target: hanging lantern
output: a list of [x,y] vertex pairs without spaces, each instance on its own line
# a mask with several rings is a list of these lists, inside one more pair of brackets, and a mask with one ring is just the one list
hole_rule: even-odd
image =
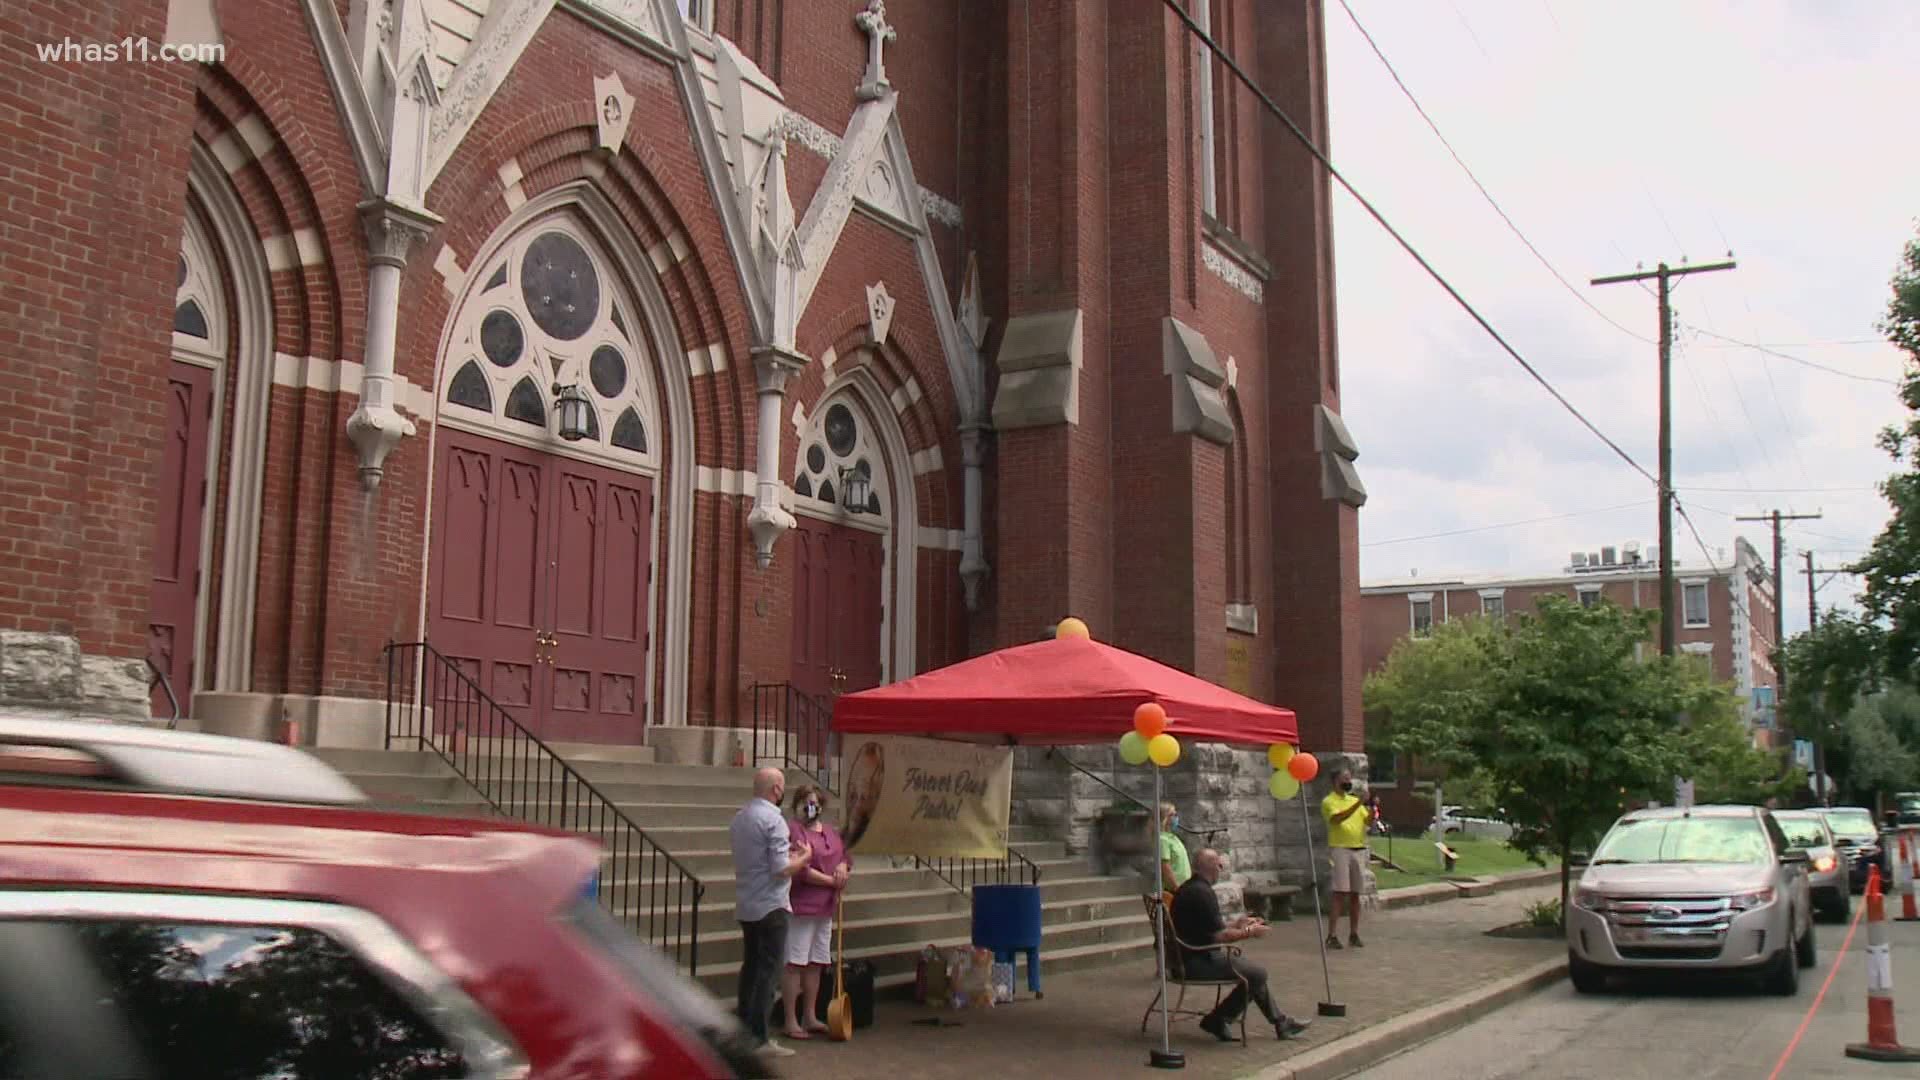
[[842,506],[849,514],[862,514],[868,512],[868,504],[871,493],[871,485],[867,474],[855,468],[842,468],[840,472],[842,483]]
[[558,425],[558,433],[563,440],[574,442],[586,438],[590,433],[590,413],[592,402],[577,384],[555,385],[555,408]]

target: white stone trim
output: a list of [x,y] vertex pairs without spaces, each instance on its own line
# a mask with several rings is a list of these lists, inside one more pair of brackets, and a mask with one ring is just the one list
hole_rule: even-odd
[[916,545],[919,549],[959,552],[963,550],[964,531],[921,524],[916,527]]
[[302,0],[302,7],[337,108],[343,120],[348,145],[357,167],[364,192],[384,191],[388,151],[386,141],[365,90],[338,9],[332,0]]
[[427,191],[452,157],[492,97],[514,69],[518,60],[555,4],[555,0],[493,0],[479,37],[473,41],[432,113],[427,142],[427,163],[420,188]]
[[1714,642],[1684,642],[1679,645],[1680,651],[1684,653],[1710,656],[1715,650]]
[[317,230],[311,227],[302,227],[289,234],[279,234],[261,237],[259,242],[264,249],[269,270],[276,272],[307,266],[323,265],[326,260],[324,247]]
[[907,410],[920,401],[923,395],[916,377],[910,375],[902,385],[894,390],[890,397],[891,403],[896,413],[904,414]]
[[941,472],[944,467],[940,447],[936,445],[913,453],[911,457],[913,471],[916,476],[921,475],[935,474]]
[[791,417],[791,421],[796,437],[803,436],[808,420],[808,416],[804,406],[801,402],[795,401]]
[[1264,284],[1237,261],[1210,241],[1202,241],[1202,261],[1205,268],[1220,278],[1237,291],[1256,303],[1264,302]]
[[516,210],[527,201],[522,185],[524,178],[524,172],[517,159],[510,158],[499,167],[497,175],[503,189],[503,198],[510,212]]
[[955,229],[961,228],[963,222],[963,212],[958,204],[923,186],[918,189],[923,212],[928,219]]
[[460,265],[456,254],[450,246],[443,243],[435,258],[434,269],[442,279],[444,287],[450,298],[457,299],[465,287],[467,271]]
[[1478,594],[1481,599],[1497,598],[1504,599],[1504,595],[1507,590],[1503,587],[1496,587],[1492,588],[1482,588],[1477,590]]
[[[783,136],[825,160],[831,161],[841,146],[843,138],[815,121],[795,111],[785,111],[769,134]],[[964,222],[963,211],[957,203],[938,193],[915,183],[921,217],[952,228],[960,228]]]
[[837,350],[830,345],[819,359],[826,380],[830,382],[834,377],[834,370],[839,360]]
[[[224,515],[224,543],[220,551],[221,583],[217,598],[201,589],[199,645],[211,642],[210,650],[196,652],[200,688],[216,691],[251,690],[267,433],[270,422],[273,374],[274,304],[270,270],[252,222],[220,163],[208,149],[196,144],[191,151],[187,186],[205,209],[213,236],[209,239],[224,252],[235,306],[237,336],[227,351],[236,364],[230,428],[223,437],[230,466]],[[210,443],[210,488],[215,491],[221,443]],[[211,559],[211,543],[205,543],[205,556]],[[222,394],[226,379],[216,380]]]
[[239,120],[234,129],[256,160],[263,159],[279,144],[263,117],[257,113],[249,113]]
[[1231,603],[1226,606],[1226,626],[1228,630],[1250,635],[1258,635],[1258,612],[1255,604],[1245,603]]
[[649,259],[657,271],[664,272],[674,265],[684,261],[691,254],[684,233],[677,229],[647,251]]
[[208,144],[208,148],[224,171],[229,174],[237,173],[252,161],[239,137],[232,131],[224,131]]
[[732,496],[753,497],[758,481],[756,473],[750,470],[736,470],[699,466],[696,470],[696,487],[698,491]]
[[1430,604],[1434,597],[1433,592],[1417,592],[1408,594],[1408,598],[1411,603],[1428,602]]
[[710,345],[690,349],[686,354],[689,372],[696,377],[711,375],[725,371],[727,366],[727,353],[724,343],[716,342]]
[[[365,367],[358,362],[314,357],[297,357],[282,353],[274,353],[272,385],[294,389],[360,396]],[[416,385],[396,373],[393,377],[396,397],[395,406],[415,418],[433,419],[436,411],[434,396],[428,389]]]

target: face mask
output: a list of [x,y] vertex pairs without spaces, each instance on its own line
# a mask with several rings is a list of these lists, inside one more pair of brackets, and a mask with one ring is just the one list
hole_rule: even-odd
[[817,819],[820,813],[820,808],[818,804],[814,803],[809,803],[804,806],[804,815],[807,820],[811,821]]
[[1352,780],[1349,779],[1340,781],[1339,786],[1343,792],[1351,792],[1354,785]]
[[1173,831],[1178,829],[1180,821],[1180,817],[1176,814],[1169,817],[1168,825],[1168,831]]

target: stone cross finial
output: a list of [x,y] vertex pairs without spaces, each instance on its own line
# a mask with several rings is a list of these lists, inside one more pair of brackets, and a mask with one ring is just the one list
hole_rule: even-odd
[[861,84],[856,91],[857,99],[864,101],[877,100],[892,89],[885,73],[883,52],[885,44],[897,38],[896,30],[886,21],[885,0],[868,0],[865,10],[855,15],[855,25],[869,36],[869,51],[867,67]]

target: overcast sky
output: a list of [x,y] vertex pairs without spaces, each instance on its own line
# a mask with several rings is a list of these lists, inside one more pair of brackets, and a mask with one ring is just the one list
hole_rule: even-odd
[[[1859,376],[1894,380],[1902,357],[1875,332],[1897,256],[1920,215],[1920,147],[1911,116],[1920,95],[1920,3],[1625,0],[1346,0],[1423,106],[1500,205],[1583,297],[1635,335],[1657,337],[1655,297],[1635,284],[1589,287],[1589,278],[1735,254],[1738,270],[1689,277],[1675,290],[1675,488],[1722,566],[1740,533],[1770,557],[1769,528],[1731,517],[1777,509],[1826,514],[1786,531],[1789,571],[1810,547],[1823,567],[1860,556],[1887,516],[1873,485],[1891,470],[1874,433],[1902,416],[1893,384],[1846,378],[1698,334],[1706,329]],[[1371,498],[1360,515],[1363,582],[1558,571],[1573,552],[1657,537],[1655,490],[1552,400],[1346,195],[1334,197],[1344,416],[1362,451],[1358,464]],[[1334,163],[1552,383],[1650,472],[1657,464],[1657,350],[1587,309],[1507,229],[1401,93],[1337,0],[1327,2]],[[1804,577],[1788,577],[1788,632],[1806,626]],[[1706,558],[1678,519],[1675,548],[1683,569],[1705,566]],[[1821,608],[1848,601],[1858,579],[1838,578],[1820,591]]]

